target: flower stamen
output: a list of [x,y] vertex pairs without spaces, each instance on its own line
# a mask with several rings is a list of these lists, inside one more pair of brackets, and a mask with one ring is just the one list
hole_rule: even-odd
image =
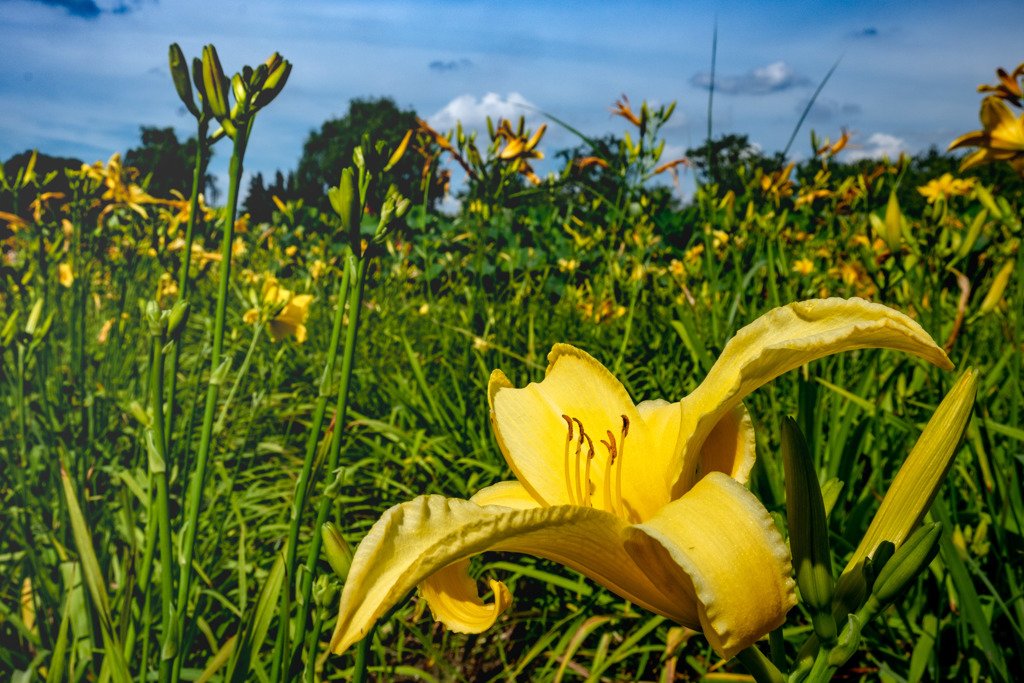
[[626,415],[621,415],[622,421],[622,428],[620,436],[618,458],[618,462],[616,466],[616,501],[620,516],[627,519],[627,512],[622,497],[622,461],[624,457],[624,448],[625,442],[629,429],[629,421]]
[[589,435],[584,435],[588,444],[588,453],[586,459],[584,481],[583,502],[583,506],[592,506],[591,497],[590,466],[595,454],[594,445]]
[[612,432],[607,430],[608,441],[600,441],[607,449],[609,454],[606,462],[603,487],[605,504],[608,510],[614,514],[621,516],[620,511],[616,509],[615,501],[612,498],[611,490],[612,470],[617,457],[616,443]]
[[571,484],[570,451],[570,446],[573,440],[573,420],[567,415],[562,413],[561,417],[567,422],[568,432],[565,445],[564,458],[565,478],[569,500],[569,504],[576,505]]
[[580,477],[580,468],[579,466],[583,441],[587,438],[580,420],[576,418],[572,418],[575,422],[579,431],[575,454],[575,490],[576,496],[574,505],[582,505],[584,500],[583,495]]

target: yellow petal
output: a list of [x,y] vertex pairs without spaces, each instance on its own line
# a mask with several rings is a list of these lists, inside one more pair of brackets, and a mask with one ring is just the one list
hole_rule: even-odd
[[653,519],[626,531],[626,549],[657,585],[675,588],[674,600],[692,608],[694,620],[679,622],[703,631],[716,652],[728,659],[784,623],[786,613],[796,604],[789,551],[767,512],[754,495],[733,479],[720,473],[712,473],[698,482],[686,495],[663,508]]
[[418,585],[420,594],[426,599],[436,620],[444,624],[450,630],[461,633],[479,633],[491,627],[500,615],[511,605],[512,595],[503,583],[492,579],[488,581],[490,588],[494,595],[494,602],[487,604],[478,595],[476,581],[471,578],[468,572],[470,560],[465,559],[441,569]]
[[864,558],[872,555],[882,542],[888,541],[898,548],[923,520],[952,465],[973,409],[979,374],[968,369],[938,407],[893,481],[867,531],[845,568],[836,586],[835,603],[843,618],[865,598],[866,585],[862,572]]
[[[577,465],[573,444],[567,476],[565,448],[568,428],[563,414],[581,423],[595,448],[590,473],[593,506],[609,511],[614,510],[618,497],[614,486],[605,494],[605,474],[610,456],[609,448],[600,442],[615,440],[621,463],[621,493],[628,514],[634,522],[647,518],[669,499],[668,473],[678,434],[677,429],[650,428],[622,385],[601,363],[588,354],[571,346],[556,343],[548,357],[549,363],[544,381],[516,389],[499,370],[492,374],[489,391],[493,427],[502,452],[516,476],[537,501],[549,505],[580,503],[573,487]],[[622,443],[623,415],[629,422],[627,439]],[[663,408],[658,413],[658,425],[670,418],[678,427],[678,418],[662,416]]]
[[[433,496],[424,496],[391,508],[378,520],[356,550],[340,602],[339,618],[331,641],[331,650],[339,654],[364,636],[376,620],[405,597],[415,586],[448,566],[488,550],[520,552],[550,559],[580,572],[641,607],[679,621],[686,613],[666,596],[631,560],[623,544],[623,535],[629,524],[612,514],[590,508],[567,506],[526,509],[513,509],[495,505],[481,506],[469,501]],[[442,601],[430,605],[437,617],[457,621],[461,615],[444,613],[447,606],[454,605],[462,611],[471,597],[450,576],[441,576],[449,590]],[[499,588],[499,601],[505,600]]]
[[953,367],[945,354],[919,324],[893,309],[857,298],[849,299],[831,298],[801,302],[773,309],[739,331],[729,342],[701,385],[681,402],[681,426],[674,473],[677,477],[672,497],[677,498],[717,462],[735,463],[735,457],[721,458],[713,454],[700,455],[706,440],[719,422],[750,392],[786,372],[814,360],[842,351],[878,347],[910,352],[948,370]]

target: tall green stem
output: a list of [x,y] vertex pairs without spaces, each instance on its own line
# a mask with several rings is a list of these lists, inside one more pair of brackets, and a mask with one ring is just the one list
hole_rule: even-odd
[[173,640],[176,636],[173,625],[173,587],[170,522],[164,427],[163,417],[160,411],[163,400],[164,385],[163,334],[153,334],[152,344],[150,389],[153,420],[151,436],[147,445],[150,476],[155,480],[157,499],[155,503],[150,499],[150,516],[157,519],[160,551],[162,619],[161,625],[162,641],[159,669],[159,682],[164,683],[169,680],[171,671],[171,660],[167,655],[174,651]]
[[[298,546],[298,539],[302,516],[308,496],[315,457],[328,401],[330,397],[335,366],[350,284],[351,269],[346,266],[335,292],[336,306],[327,357],[319,387],[319,394],[313,418],[308,434],[303,468],[296,483],[292,504],[285,567],[288,579],[283,583],[279,615],[283,625],[290,612],[290,592],[294,583]],[[288,629],[282,626],[279,631],[272,662],[272,680],[279,680],[277,673],[281,671],[282,659],[285,653],[289,651]],[[290,673],[286,669],[283,680],[290,680]],[[302,638],[296,640],[300,649]]]
[[[332,473],[337,469],[341,445],[343,427],[346,421],[347,399],[352,369],[353,357],[368,259],[350,252],[348,259],[348,267],[354,275],[354,281],[350,291],[348,309],[349,319],[346,331],[345,343],[335,418],[335,427],[333,432],[327,470]],[[313,533],[307,557],[306,570],[303,576],[302,589],[297,618],[296,639],[296,648],[301,647],[304,640],[311,599],[312,585],[317,561],[320,552],[321,538],[320,533]],[[331,497],[324,495],[320,501],[317,518],[313,529],[318,531],[326,520],[332,502]],[[315,652],[311,651],[308,656],[315,656]]]
[[199,515],[202,504],[202,495],[209,456],[220,381],[216,374],[221,362],[231,263],[231,254],[239,189],[249,126],[239,126],[236,132],[230,166],[230,181],[228,199],[222,232],[221,265],[211,359],[211,376],[207,392],[201,438],[194,471],[191,473],[187,506],[187,519],[183,528],[184,538],[179,561],[181,572],[175,613],[179,638],[179,651],[175,658],[173,681],[178,682],[182,661],[181,652],[184,648],[180,640],[184,624],[192,575],[192,566]]

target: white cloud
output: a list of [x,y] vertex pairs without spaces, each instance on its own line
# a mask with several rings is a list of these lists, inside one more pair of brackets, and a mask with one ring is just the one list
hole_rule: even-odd
[[884,157],[894,160],[898,158],[901,152],[909,152],[909,147],[904,139],[884,133],[873,133],[860,149],[848,149],[845,154],[845,160],[850,162],[865,159],[880,159]]
[[[807,84],[808,80],[804,77],[799,75],[794,68],[782,61],[777,61],[762,67],[756,68],[740,76],[716,76],[714,82],[715,91],[726,94],[761,95],[780,91]],[[697,74],[691,78],[691,85],[705,89],[709,89],[712,83],[710,71]]]
[[496,93],[489,92],[479,100],[472,94],[461,95],[452,100],[439,111],[427,119],[430,125],[440,132],[455,128],[457,122],[461,122],[464,130],[486,130],[486,118],[490,116],[494,124],[503,117],[515,121],[520,115],[528,117],[536,113],[536,107],[518,92],[511,92],[504,99]]

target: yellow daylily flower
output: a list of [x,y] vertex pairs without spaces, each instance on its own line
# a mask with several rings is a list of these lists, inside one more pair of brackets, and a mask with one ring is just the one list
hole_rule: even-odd
[[944,199],[954,195],[958,195],[962,196],[966,195],[973,189],[974,183],[974,178],[965,179],[955,178],[949,173],[944,173],[938,178],[933,179],[923,186],[916,188],[922,196],[926,197],[929,204],[936,202],[940,198]]
[[75,279],[71,265],[66,263],[61,263],[58,267],[58,280],[61,285],[66,288],[71,287]]
[[814,263],[808,258],[804,257],[794,262],[792,268],[794,272],[804,275],[808,275],[814,271]]
[[1024,174],[1024,113],[1019,117],[1014,116],[1005,101],[995,96],[989,96],[983,100],[980,114],[983,130],[966,134],[951,143],[948,150],[964,147],[976,147],[981,148],[966,156],[961,163],[961,171],[976,166],[1003,160],[1008,162],[1020,173]]
[[490,627],[511,602],[511,594],[500,581],[488,581],[495,601],[485,604],[467,570],[470,557],[489,550],[521,552],[553,560],[580,572],[638,606],[705,633],[715,651],[728,659],[780,625],[795,601],[789,552],[763,505],[744,486],[754,462],[754,430],[742,400],[751,391],[791,369],[838,351],[883,346],[916,354],[946,369],[953,365],[920,325],[890,308],[860,300],[827,299],[798,303],[772,310],[734,335],[700,387],[677,403],[651,399],[635,405],[622,384],[591,355],[562,343],[551,349],[545,380],[516,389],[501,371],[492,372],[488,392],[492,424],[500,449],[516,478],[487,487],[468,500],[425,495],[391,508],[375,523],[354,554],[331,643],[332,652],[341,653],[367,634],[374,623],[418,584],[436,619],[455,631],[478,633]]
[[274,316],[267,321],[272,340],[276,343],[293,334],[297,343],[303,343],[307,337],[307,331],[304,324],[309,317],[309,307],[313,300],[313,296],[309,294],[294,295],[292,291],[280,286],[276,278],[268,275],[262,287],[260,298],[262,311],[258,309],[250,309],[243,317],[243,323],[254,324],[268,312]]

